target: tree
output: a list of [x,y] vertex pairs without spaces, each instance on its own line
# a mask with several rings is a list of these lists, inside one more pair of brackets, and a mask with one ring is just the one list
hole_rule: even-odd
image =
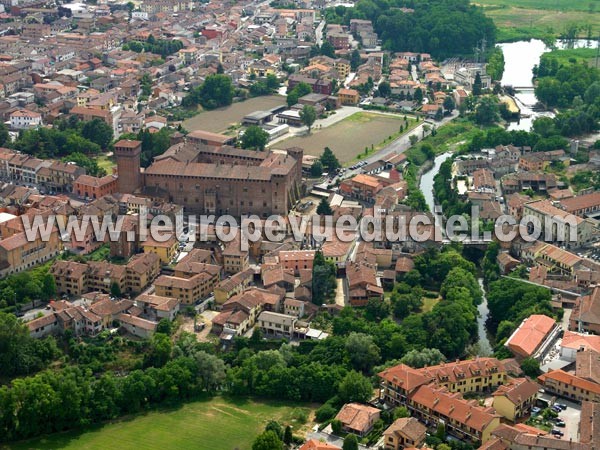
[[276,421],[274,420],[270,420],[267,424],[265,428],[265,431],[272,431],[277,435],[279,439],[282,439],[284,434],[284,430],[280,424]]
[[337,286],[335,274],[336,274],[336,269],[334,264],[325,260],[321,251],[317,251],[315,255],[312,272],[313,276],[312,283],[312,299],[313,303],[320,305],[330,298]]
[[474,96],[478,96],[482,94],[482,83],[481,76],[479,72],[477,72],[473,84],[472,88],[473,94]]
[[541,374],[540,365],[536,359],[530,357],[523,360],[521,364],[521,368],[526,375],[532,378],[536,378],[537,376]]
[[407,408],[403,406],[400,406],[394,409],[394,420],[402,418],[406,418],[411,416]]
[[8,142],[9,138],[9,134],[8,129],[4,123],[0,121],[0,147],[5,145]]
[[420,351],[415,349],[410,351],[400,360],[402,363],[414,368],[419,368],[436,365],[442,363],[446,359],[444,355],[437,349],[433,348],[426,348]]
[[445,99],[444,98],[443,106],[445,110],[451,113],[454,110],[455,106],[455,102],[452,96],[451,95],[447,95]]
[[418,136],[413,134],[409,136],[409,141],[411,145],[415,145],[418,141]]
[[374,342],[372,337],[366,334],[353,332],[351,332],[346,341],[346,349],[353,367],[358,370],[365,372],[375,365],[380,360],[380,350]]
[[310,105],[304,105],[302,109],[299,114],[301,120],[304,125],[308,127],[308,131],[310,135],[312,126],[316,120],[317,116],[316,111],[314,107]]
[[275,432],[271,431],[265,431],[256,437],[252,445],[252,450],[280,450],[283,448],[283,444]]
[[166,318],[164,318],[159,321],[156,330],[157,333],[161,333],[167,335],[171,335],[172,331],[172,324],[170,320]]
[[330,216],[334,213],[333,212],[329,204],[325,198],[322,198],[316,210],[317,214],[326,216]]
[[97,118],[84,122],[81,131],[81,136],[99,145],[103,149],[107,149],[113,138],[113,128],[104,121]]
[[357,450],[359,449],[358,444],[358,439],[356,435],[351,433],[344,438],[342,449],[343,450]]
[[480,125],[490,125],[494,123],[498,120],[499,116],[499,110],[496,98],[490,96],[486,96],[481,98],[477,105],[475,112],[475,122]]
[[151,337],[149,348],[144,361],[146,366],[162,367],[169,361],[172,348],[171,340],[167,335],[160,333],[156,333]]
[[119,284],[115,281],[111,284],[110,291],[110,293],[112,297],[117,298],[121,298],[122,294]]
[[310,172],[311,176],[314,177],[320,177],[322,174],[324,169],[322,164],[320,160],[315,160],[311,167]]
[[320,54],[331,58],[335,58],[335,49],[333,45],[328,41],[326,41],[328,40],[324,41],[320,48]]
[[351,57],[350,61],[351,65],[351,70],[354,71],[360,66],[361,62],[360,52],[356,49],[351,53]]
[[250,125],[244,132],[241,138],[240,143],[241,147],[245,149],[250,149],[262,151],[265,149],[269,137],[268,133],[259,126],[255,125]]
[[289,107],[290,107],[298,103],[298,99],[312,92],[312,88],[308,83],[300,82],[292,89],[288,91],[287,98],[287,103]]
[[373,396],[373,389],[370,380],[359,372],[351,371],[341,381],[338,388],[338,395],[342,403],[354,402],[365,403]]
[[292,444],[293,440],[293,436],[292,429],[290,425],[286,426],[283,438],[283,442],[288,446]]
[[343,425],[341,421],[339,419],[335,419],[331,421],[332,433],[339,436],[341,433],[343,429]]
[[390,83],[386,81],[382,81],[379,85],[378,89],[379,91],[379,95],[382,97],[386,98],[390,96],[391,94],[391,88]]
[[418,104],[421,104],[423,100],[423,92],[421,88],[420,87],[416,89],[413,96],[413,100]]
[[325,147],[323,153],[320,158],[320,161],[324,167],[326,167],[329,172],[334,171],[341,167],[341,165],[335,154],[333,152],[329,147]]
[[213,109],[218,107],[230,105],[233,100],[234,91],[231,79],[228,75],[221,74],[208,75],[203,84],[191,91],[184,99],[183,106],[194,106],[199,104],[206,109]]
[[434,118],[437,121],[439,121],[443,119],[443,109],[440,107],[439,107],[436,112]]
[[280,84],[278,79],[276,75],[272,74],[267,74],[266,79],[266,84],[268,88],[272,91],[276,90],[279,86]]

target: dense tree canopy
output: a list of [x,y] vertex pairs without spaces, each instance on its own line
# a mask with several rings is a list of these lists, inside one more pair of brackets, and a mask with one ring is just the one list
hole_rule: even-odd
[[199,104],[206,109],[214,109],[218,107],[227,106],[231,104],[233,100],[234,90],[230,76],[222,74],[216,74],[214,75],[209,75],[201,85],[191,91],[183,100],[183,106],[194,106]]
[[250,125],[244,132],[240,140],[240,144],[242,148],[247,149],[260,150],[260,151],[264,150],[268,141],[269,136],[267,132],[260,127],[256,125]]
[[[340,6],[326,10],[327,21],[348,24],[352,18],[372,20],[375,30],[383,41],[384,48],[394,51],[426,52],[440,58],[462,54],[472,54],[475,47],[485,38],[490,49],[495,43],[496,28],[492,20],[485,16],[482,9],[472,5],[466,0],[427,0],[418,2],[398,0],[360,0],[354,8],[345,8]],[[415,8],[413,13],[404,13],[399,7]]]

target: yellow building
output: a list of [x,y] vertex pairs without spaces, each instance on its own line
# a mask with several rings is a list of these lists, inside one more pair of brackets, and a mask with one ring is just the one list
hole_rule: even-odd
[[512,422],[515,422],[522,418],[530,415],[531,409],[535,404],[537,398],[538,386],[536,383],[525,378],[513,379],[508,383],[499,387],[494,393],[493,406],[497,413],[501,415],[506,419]]
[[170,236],[169,239],[164,242],[160,242],[155,240],[148,236],[145,241],[140,243],[144,253],[154,253],[158,255],[160,259],[161,264],[167,265],[174,259],[177,253],[178,242],[175,236]]

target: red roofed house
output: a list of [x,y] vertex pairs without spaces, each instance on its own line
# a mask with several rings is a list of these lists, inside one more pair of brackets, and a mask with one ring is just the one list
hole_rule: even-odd
[[508,383],[499,387],[494,394],[493,405],[497,412],[510,421],[515,422],[524,417],[529,416],[531,409],[535,404],[537,398],[538,388],[537,383],[525,378],[513,379]]
[[360,174],[348,180],[344,180],[340,185],[340,193],[360,200],[374,202],[375,196],[385,185],[377,178],[373,176],[364,174]]
[[524,358],[535,356],[536,352],[540,349],[558,325],[554,319],[544,315],[532,315],[524,320],[507,341],[505,345],[514,353],[518,356]]
[[380,417],[380,410],[376,408],[369,406],[356,403],[349,403],[344,405],[334,419],[341,421],[343,430],[350,433],[353,433],[359,436],[364,436],[370,432],[374,424]]
[[315,439],[310,439],[303,445],[298,450],[341,450],[341,448],[337,446],[324,442],[319,441]]

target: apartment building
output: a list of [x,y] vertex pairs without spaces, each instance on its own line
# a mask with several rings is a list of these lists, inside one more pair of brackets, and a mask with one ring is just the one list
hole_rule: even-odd
[[258,317],[257,326],[263,331],[265,335],[270,336],[293,337],[294,330],[297,319],[297,317],[285,314],[267,311],[262,311]]
[[535,404],[537,398],[538,388],[538,384],[525,378],[511,379],[507,384],[498,387],[493,396],[493,406],[497,413],[512,422],[516,422],[525,417],[529,416],[532,408]]
[[600,402],[600,384],[593,382],[561,370],[553,370],[538,377],[538,381],[541,383],[545,390],[553,394],[578,402],[588,401],[593,402]]

